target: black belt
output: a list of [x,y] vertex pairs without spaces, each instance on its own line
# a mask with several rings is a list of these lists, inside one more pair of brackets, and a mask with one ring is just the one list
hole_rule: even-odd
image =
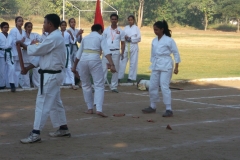
[[120,49],[118,49],[110,49],[110,51],[116,51]]
[[61,70],[56,71],[52,70],[45,70],[39,69],[38,72],[40,75],[40,85],[41,93],[42,95],[43,88],[44,74],[44,73],[53,74],[61,73]]

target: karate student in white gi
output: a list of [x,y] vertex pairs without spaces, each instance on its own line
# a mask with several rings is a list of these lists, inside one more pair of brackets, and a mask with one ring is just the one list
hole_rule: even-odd
[[20,16],[19,16],[15,18],[16,27],[15,27],[11,29],[9,34],[13,39],[12,49],[12,53],[14,61],[15,71],[15,77],[14,75],[15,81],[15,86],[18,87],[19,87],[19,81],[21,68],[20,67],[19,59],[16,45],[16,41],[20,41],[18,40],[24,41],[25,39],[24,37],[25,35],[22,29],[23,23],[24,22],[22,17]]
[[[119,66],[120,54],[122,54],[124,53],[125,45],[125,36],[124,32],[121,28],[117,26],[118,21],[118,17],[119,18],[117,14],[111,14],[110,16],[111,26],[108,27],[104,30],[103,35],[107,40],[108,47],[110,50],[112,55],[112,59],[115,65],[116,72],[114,73],[112,73],[111,84],[111,88],[112,92],[118,93],[117,87],[118,85],[118,74]],[[107,63],[109,63],[105,57],[103,57],[102,60],[103,64],[103,68],[105,80],[106,82],[108,70],[107,69]],[[121,44],[121,49],[120,46],[120,42]]]
[[[171,104],[171,91],[169,88],[170,81],[172,76],[172,72],[176,73],[177,75],[179,71],[178,68],[180,61],[180,57],[178,49],[175,42],[171,37],[171,30],[169,30],[167,22],[165,20],[156,22],[153,26],[154,32],[157,36],[157,37],[153,39],[152,43],[151,56],[151,64],[152,62],[151,68],[152,72],[151,73],[149,86],[150,106],[150,107],[143,109],[142,112],[147,113],[155,113],[156,111],[156,103],[160,101],[159,96],[159,86],[161,87],[161,91],[163,96],[163,102],[166,106],[166,110],[165,113],[161,116],[165,117],[169,117],[173,116],[173,114]],[[171,54],[173,54],[175,63],[175,68],[174,63],[172,59]]]
[[74,18],[70,18],[68,21],[70,26],[68,29],[70,32],[71,30],[72,35],[76,38],[76,42],[73,44],[70,43],[71,55],[71,59],[74,64],[74,61],[76,57],[77,49],[78,51],[78,46],[77,42],[80,43],[81,43],[82,37],[82,35],[84,31],[81,28],[80,30],[75,28],[76,26],[76,20]]
[[[32,143],[41,141],[40,132],[43,128],[49,116],[49,115],[54,128],[59,127],[59,129],[55,132],[49,133],[50,136],[54,137],[71,136],[67,126],[65,111],[60,95],[60,86],[65,75],[61,73],[65,66],[66,58],[64,38],[62,37],[61,33],[58,29],[60,22],[60,17],[55,14],[49,14],[45,16],[44,25],[44,30],[49,33],[49,34],[45,40],[37,45],[33,45],[25,46],[22,41],[17,42],[27,50],[27,54],[31,56],[35,56],[40,57],[39,63],[40,69],[39,71],[40,75],[40,87],[38,91],[36,103],[34,124],[33,129],[29,136],[27,138],[21,139],[21,143]],[[22,74],[26,74],[28,70],[34,67],[32,63],[30,66],[26,67],[22,70]]]
[[71,32],[72,31],[66,30],[67,25],[66,21],[61,21],[60,26],[63,38],[64,38],[65,44],[66,56],[65,73],[65,78],[63,83],[66,84],[70,84],[72,85],[72,89],[77,90],[76,85],[75,87],[74,75],[72,71],[71,72],[72,64],[71,56],[70,52],[71,54],[70,44],[75,44],[75,38]]
[[[93,109],[95,103],[96,105],[96,114],[97,114],[103,117],[107,117],[102,111],[102,107],[104,99],[104,76],[102,66],[102,62],[100,56],[102,50],[105,57],[106,57],[109,62],[110,66],[110,69],[112,73],[116,72],[115,66],[110,54],[110,51],[107,45],[106,40],[101,34],[102,34],[102,26],[98,24],[96,24],[91,27],[92,32],[88,35],[84,37],[81,43],[81,45],[77,53],[75,62],[74,63],[72,70],[76,75],[77,73],[76,68],[79,61],[80,69],[80,75],[82,83],[82,88],[84,96],[84,99],[87,105],[88,109],[85,113],[89,114],[93,114]],[[92,90],[92,86],[90,78],[91,75],[93,79],[94,87],[95,91],[93,96]]]
[[[25,37],[24,44],[28,46],[29,45],[41,42],[42,40],[41,36],[40,35],[36,33],[32,33],[33,24],[30,22],[26,22],[24,25],[24,30],[25,28],[24,35],[25,33],[24,39]],[[40,76],[38,72],[39,68],[39,67],[32,69],[32,82],[34,86],[34,87],[38,87],[39,85]],[[29,72],[25,75],[21,75],[21,80],[20,84],[22,88],[29,88],[31,87],[30,82]],[[22,55],[24,64],[25,67],[29,66],[31,62],[34,58],[33,56],[29,56],[27,53],[27,51],[23,49],[22,51]]]
[[[84,31],[81,28],[80,30],[75,28],[76,26],[76,20],[73,18],[71,18],[68,20],[70,28],[69,26],[68,30],[73,34],[73,37],[74,35],[76,39],[76,43],[72,44],[70,43],[71,54],[72,66],[74,62],[75,61],[76,55],[78,49],[78,45],[77,42],[80,43],[81,43],[82,37],[82,35]],[[78,84],[81,88],[81,82],[79,82],[80,80],[79,78],[75,76],[75,84]],[[77,67],[78,72],[79,71],[80,72],[79,64]]]
[[129,82],[136,81],[137,75],[138,59],[138,55],[139,49],[138,44],[141,40],[141,36],[139,28],[135,25],[135,17],[132,15],[131,14],[128,18],[129,25],[128,25],[124,28],[125,36],[125,50],[123,55],[121,56],[119,64],[119,68],[118,77],[120,83],[120,79],[123,79],[124,77],[125,72],[127,63],[130,58],[130,64],[128,78],[127,82]]
[[13,41],[11,36],[8,35],[9,25],[7,22],[2,22],[0,25],[2,33],[1,31],[0,36],[0,89],[4,89],[8,82],[9,83],[10,83],[12,93],[13,92],[15,92],[14,76],[15,74],[14,60],[13,58],[11,49]]

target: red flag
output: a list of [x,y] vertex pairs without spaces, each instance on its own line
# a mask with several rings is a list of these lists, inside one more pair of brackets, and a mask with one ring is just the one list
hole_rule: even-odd
[[94,24],[100,24],[102,27],[104,31],[104,27],[101,11],[100,4],[100,0],[97,0],[96,4],[96,8],[95,15]]

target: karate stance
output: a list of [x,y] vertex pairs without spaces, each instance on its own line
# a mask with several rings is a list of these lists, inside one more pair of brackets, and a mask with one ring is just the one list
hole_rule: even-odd
[[138,44],[141,40],[141,36],[139,28],[135,25],[135,17],[132,15],[131,14],[128,18],[129,25],[128,25],[124,28],[125,36],[125,49],[124,53],[121,57],[119,65],[119,70],[118,75],[119,83],[121,78],[123,80],[126,68],[126,67],[128,60],[130,60],[130,64],[128,78],[127,82],[129,82],[136,81],[137,75],[138,59],[138,55],[139,49]]
[[163,97],[163,103],[164,103],[166,107],[166,112],[161,116],[165,117],[169,117],[173,116],[173,114],[171,104],[171,91],[169,88],[170,81],[172,76],[173,68],[173,61],[171,57],[172,52],[173,53],[175,64],[174,73],[178,75],[178,65],[180,62],[180,56],[175,42],[171,37],[171,30],[169,30],[167,22],[165,20],[156,22],[153,26],[154,32],[157,36],[157,37],[153,39],[152,43],[151,58],[151,64],[152,62],[151,68],[152,70],[150,78],[149,89],[150,103],[150,107],[143,109],[142,112],[147,113],[155,113],[156,111],[156,103],[160,101],[159,96],[159,86],[161,86],[161,89]]
[[[119,68],[120,52],[120,41],[121,43],[121,54],[125,53],[124,52],[125,44],[125,36],[124,32],[121,28],[117,26],[118,20],[118,15],[116,14],[111,14],[110,18],[111,24],[111,26],[110,26],[104,30],[103,35],[107,40],[108,48],[110,49],[112,56],[113,64],[114,62],[115,66],[116,72],[118,72]],[[111,88],[112,92],[118,93],[117,87],[118,85],[118,73],[113,73],[112,72],[111,84]],[[102,58],[102,59],[105,82],[107,78],[108,69],[107,71],[107,63],[109,63],[105,57]]]
[[[34,126],[32,131],[28,137],[20,140],[23,143],[32,143],[41,141],[40,132],[43,128],[49,116],[49,115],[54,128],[59,127],[59,129],[55,132],[49,133],[50,136],[54,137],[71,136],[67,126],[65,111],[60,95],[60,86],[63,80],[64,76],[62,72],[65,66],[66,59],[64,38],[62,37],[61,33],[58,29],[60,22],[60,17],[55,14],[49,14],[45,16],[44,25],[44,31],[48,32],[48,35],[45,40],[37,45],[32,45],[26,46],[20,40],[19,42],[23,48],[27,49],[27,54],[31,56],[40,56],[39,65],[40,66],[39,73],[41,78],[40,85],[37,96],[35,112]],[[22,74],[26,74],[28,70],[34,67],[32,64],[22,70]]]
[[[96,105],[96,114],[97,114],[103,117],[107,117],[102,111],[102,107],[104,99],[104,76],[102,66],[102,62],[100,57],[100,53],[103,49],[104,56],[108,59],[110,65],[110,69],[112,73],[116,72],[116,70],[110,54],[110,50],[108,48],[106,41],[102,35],[102,26],[98,24],[96,24],[91,27],[92,32],[88,35],[84,37],[81,43],[81,45],[77,53],[75,62],[73,67],[72,70],[76,75],[77,73],[76,68],[79,61],[80,71],[80,75],[82,83],[82,88],[84,96],[84,99],[87,105],[88,109],[85,113],[89,114],[93,114],[93,112],[94,102]],[[92,85],[90,80],[90,76],[92,76],[94,84],[94,88],[95,90],[94,95],[93,97],[92,89]]]

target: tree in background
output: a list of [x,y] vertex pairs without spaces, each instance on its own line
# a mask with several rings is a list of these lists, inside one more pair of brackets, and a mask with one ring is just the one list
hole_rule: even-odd
[[189,5],[189,9],[191,9],[196,12],[195,13],[199,14],[203,16],[201,20],[202,22],[203,20],[204,29],[206,32],[209,22],[209,21],[213,20],[213,15],[215,14],[216,10],[215,2],[212,0],[199,0],[194,2]]
[[230,18],[235,19],[238,21],[238,27],[237,32],[239,32],[240,18],[240,1],[238,0],[223,0],[223,4],[222,13],[224,16],[232,17]]
[[10,18],[10,16],[17,13],[18,9],[17,3],[16,0],[0,0],[0,12],[1,18],[4,14],[5,16],[3,17]]

